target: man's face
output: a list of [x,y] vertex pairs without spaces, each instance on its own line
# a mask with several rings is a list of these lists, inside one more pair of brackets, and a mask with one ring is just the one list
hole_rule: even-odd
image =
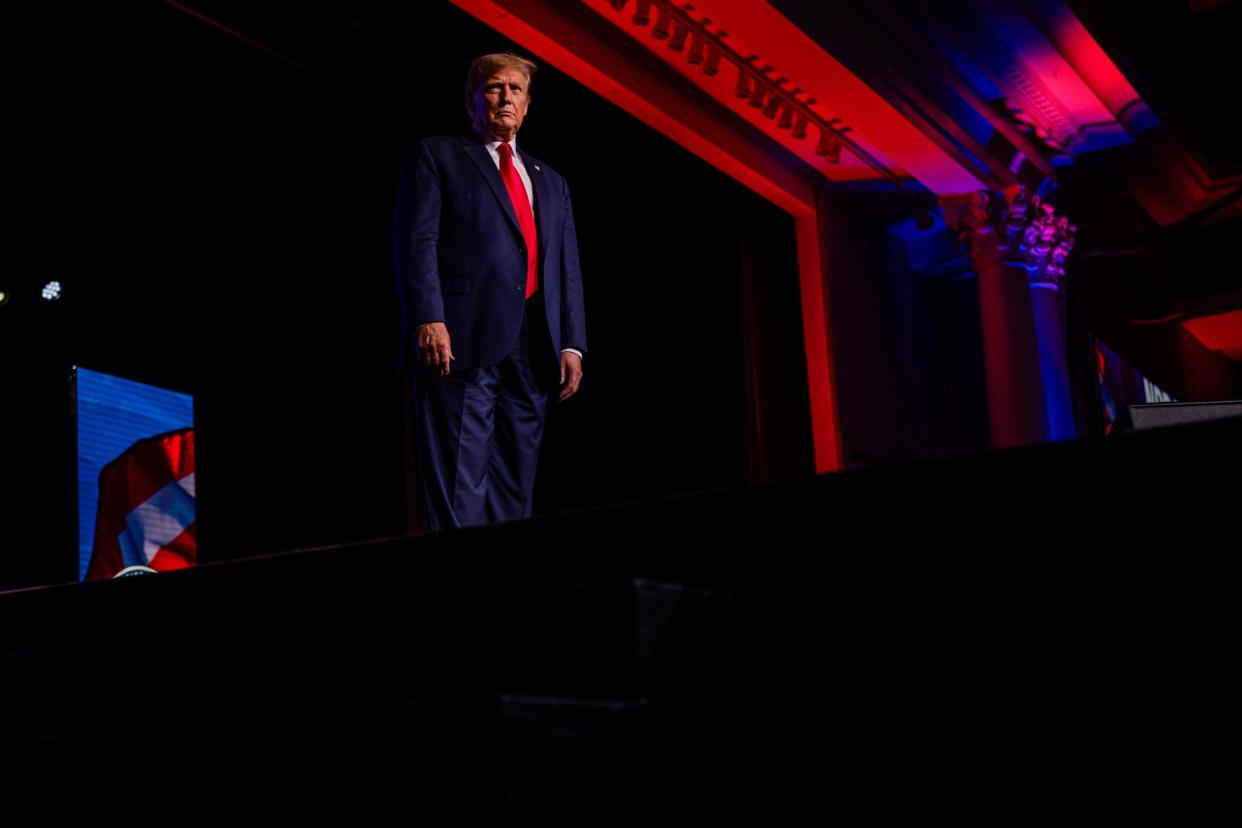
[[476,128],[503,140],[510,140],[521,125],[528,108],[528,93],[529,79],[522,71],[512,68],[504,68],[486,79],[475,93],[474,102],[474,123]]

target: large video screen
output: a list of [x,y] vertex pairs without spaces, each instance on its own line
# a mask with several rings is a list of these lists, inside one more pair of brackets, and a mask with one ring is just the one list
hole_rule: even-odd
[[78,469],[78,547],[80,580],[111,577],[129,566],[144,566],[163,571],[195,564],[193,396],[79,367],[74,370]]

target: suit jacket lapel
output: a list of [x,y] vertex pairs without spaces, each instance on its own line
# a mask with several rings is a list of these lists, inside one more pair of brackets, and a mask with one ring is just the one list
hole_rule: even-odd
[[520,236],[521,232],[509,195],[498,169],[484,145],[471,137],[462,138],[463,149],[488,183],[494,195],[508,219],[511,226]]
[[539,252],[539,262],[543,261],[547,249],[548,241],[546,229],[555,212],[558,208],[553,199],[549,184],[539,162],[528,155],[524,155],[523,160],[524,165],[531,180],[535,195],[534,208],[537,229]]

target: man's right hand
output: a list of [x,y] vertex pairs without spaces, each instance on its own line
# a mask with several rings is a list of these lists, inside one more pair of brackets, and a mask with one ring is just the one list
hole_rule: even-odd
[[420,325],[417,331],[419,347],[421,351],[424,365],[430,367],[437,367],[441,376],[447,376],[450,371],[450,364],[455,358],[452,354],[449,334],[444,322],[429,322]]

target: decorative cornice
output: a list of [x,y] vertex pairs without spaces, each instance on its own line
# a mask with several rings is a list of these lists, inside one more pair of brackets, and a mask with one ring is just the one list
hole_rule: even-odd
[[1038,140],[1054,154],[1063,153],[1078,131],[1078,124],[1045,91],[1042,84],[1023,67],[1014,51],[998,40],[988,23],[975,13],[964,7],[959,9],[961,28],[968,35],[958,45],[974,58],[991,76],[993,80],[1007,95],[1002,112],[1019,131]]

